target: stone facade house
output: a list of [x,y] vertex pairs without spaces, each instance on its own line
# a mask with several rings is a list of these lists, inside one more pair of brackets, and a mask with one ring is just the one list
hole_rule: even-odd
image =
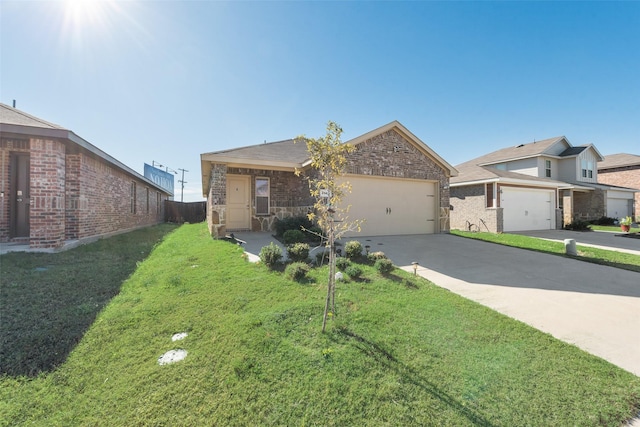
[[26,245],[35,250],[54,250],[101,237],[159,223],[164,221],[164,201],[172,197],[171,193],[142,176],[69,130],[38,118],[6,105],[0,103],[0,242],[4,244],[15,244]]
[[599,184],[596,164],[604,159],[593,145],[572,146],[565,136],[504,148],[456,166],[460,175],[451,179],[451,228],[497,232],[556,229],[577,220],[592,220],[606,215],[619,198],[633,200],[634,189]]
[[[365,236],[403,234],[427,234],[449,231],[449,179],[457,174],[456,170],[401,124],[395,121],[344,143],[357,147],[348,157],[346,180],[351,184],[352,192],[344,198],[343,203],[350,206],[349,218],[365,220],[360,235]],[[304,176],[313,173],[305,143],[291,140],[280,141],[201,154],[201,161],[203,194],[207,199],[207,220],[211,234],[216,237],[223,237],[227,232],[240,230],[271,231],[276,220],[287,217],[306,215],[313,207],[314,201],[309,194],[309,186]],[[296,169],[303,171],[300,177],[295,174]]]
[[[640,221],[640,155],[621,153],[619,154],[606,155],[602,161],[598,162],[597,166],[598,170],[598,182],[610,185],[636,189],[634,204],[632,208],[633,215],[635,215],[636,221]],[[618,218],[624,216],[624,212],[629,212],[629,201],[626,197],[621,199],[611,204],[608,216],[614,218]]]

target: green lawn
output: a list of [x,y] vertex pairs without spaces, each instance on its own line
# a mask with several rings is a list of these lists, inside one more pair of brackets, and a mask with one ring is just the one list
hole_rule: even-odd
[[[592,230],[603,231],[608,231],[612,232],[623,233],[622,229],[621,231],[621,226],[617,225],[616,226],[610,225],[612,226],[590,224],[589,226]],[[638,232],[638,228],[632,228],[631,227],[630,232]]]
[[632,254],[578,245],[576,247],[579,256],[570,256],[565,254],[565,247],[563,242],[558,242],[527,236],[504,233],[472,232],[456,230],[451,230],[451,234],[463,237],[531,250],[568,257],[588,262],[605,265],[637,272],[640,272],[640,256]]
[[[337,312],[324,335],[320,332],[326,287],[326,269],[314,270],[305,285],[285,279],[282,274],[245,261],[240,247],[209,238],[205,224],[183,225],[164,239],[123,284],[114,286],[119,292],[97,315],[75,347],[54,368],[45,363],[37,376],[4,372],[5,358],[12,360],[13,354],[3,354],[3,375],[0,379],[0,425],[93,425],[116,426],[151,425],[301,425],[565,426],[618,426],[640,410],[640,378],[525,325],[401,271],[384,278],[366,264],[364,279],[337,285]],[[11,286],[13,299],[27,285],[36,265],[58,266],[37,274],[48,275],[83,265],[112,265],[113,258],[105,252],[93,257],[90,245],[79,249],[63,263],[58,260],[66,254],[27,254],[2,256],[2,288]],[[73,311],[77,303],[60,300],[43,308],[43,325],[33,319],[33,327],[47,329],[54,339],[62,339],[68,332],[45,325],[55,312]],[[185,361],[160,367],[156,361],[165,351],[180,348],[189,351]],[[83,295],[93,280],[110,275],[103,269],[73,286]],[[19,319],[24,315],[17,301],[6,300],[3,292],[3,309]],[[29,357],[22,358],[28,369],[13,363],[13,369],[28,374],[34,370]],[[49,351],[50,342],[28,349],[30,355]],[[63,287],[60,274],[40,287]],[[179,331],[190,334],[183,341],[171,342],[171,336]],[[2,335],[16,336],[2,323]]]

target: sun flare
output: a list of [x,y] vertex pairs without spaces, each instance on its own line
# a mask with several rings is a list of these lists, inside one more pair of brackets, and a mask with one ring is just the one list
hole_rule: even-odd
[[94,25],[100,22],[104,18],[106,1],[96,0],[66,0],[65,7],[66,21],[76,27],[80,27],[90,25]]

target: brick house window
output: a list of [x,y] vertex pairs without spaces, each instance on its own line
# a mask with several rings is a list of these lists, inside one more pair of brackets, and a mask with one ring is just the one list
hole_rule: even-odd
[[549,160],[545,160],[545,175],[547,178],[551,178],[551,161]]
[[137,213],[136,212],[136,184],[135,182],[131,182],[130,199],[130,212],[133,214]]
[[269,202],[270,195],[269,182],[269,178],[261,178],[259,176],[256,180],[256,215],[269,215],[270,211],[270,200]]
[[494,184],[492,183],[487,183],[486,186],[486,207],[491,208],[489,207],[494,207]]

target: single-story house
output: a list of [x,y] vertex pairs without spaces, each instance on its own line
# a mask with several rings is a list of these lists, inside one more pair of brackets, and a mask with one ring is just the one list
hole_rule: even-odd
[[0,104],[0,242],[28,244],[31,249],[58,249],[92,239],[162,222],[164,221],[164,201],[172,197],[171,193],[123,164],[69,130],[28,114],[4,104]]
[[565,136],[562,136],[501,149],[456,166],[459,174],[451,179],[451,229],[473,229],[493,232],[556,229],[577,220],[591,220],[607,215],[609,205],[617,204],[619,199],[632,200],[635,193],[632,189],[598,183],[598,172],[596,164],[604,158],[593,145],[572,146]]
[[607,216],[614,218],[618,218],[633,214],[636,218],[640,217],[638,210],[640,207],[640,155],[624,153],[605,155],[603,160],[598,162],[597,166],[599,183],[636,189],[634,206],[629,206],[629,199],[623,196],[609,204],[607,208]]
[[[360,236],[439,233],[449,231],[449,179],[458,172],[397,120],[386,125],[346,142],[357,147],[348,157],[346,180],[351,184],[352,190],[342,201],[345,206],[351,205],[349,217],[353,219],[365,219]],[[314,200],[310,197],[308,183],[303,176],[310,172],[309,155],[305,143],[289,139],[281,141],[201,154],[201,162],[203,195],[207,198],[207,220],[212,236],[221,237],[231,231],[245,230],[260,231],[272,230],[276,219],[305,215],[313,209]],[[301,170],[303,177],[296,176],[295,169]]]

